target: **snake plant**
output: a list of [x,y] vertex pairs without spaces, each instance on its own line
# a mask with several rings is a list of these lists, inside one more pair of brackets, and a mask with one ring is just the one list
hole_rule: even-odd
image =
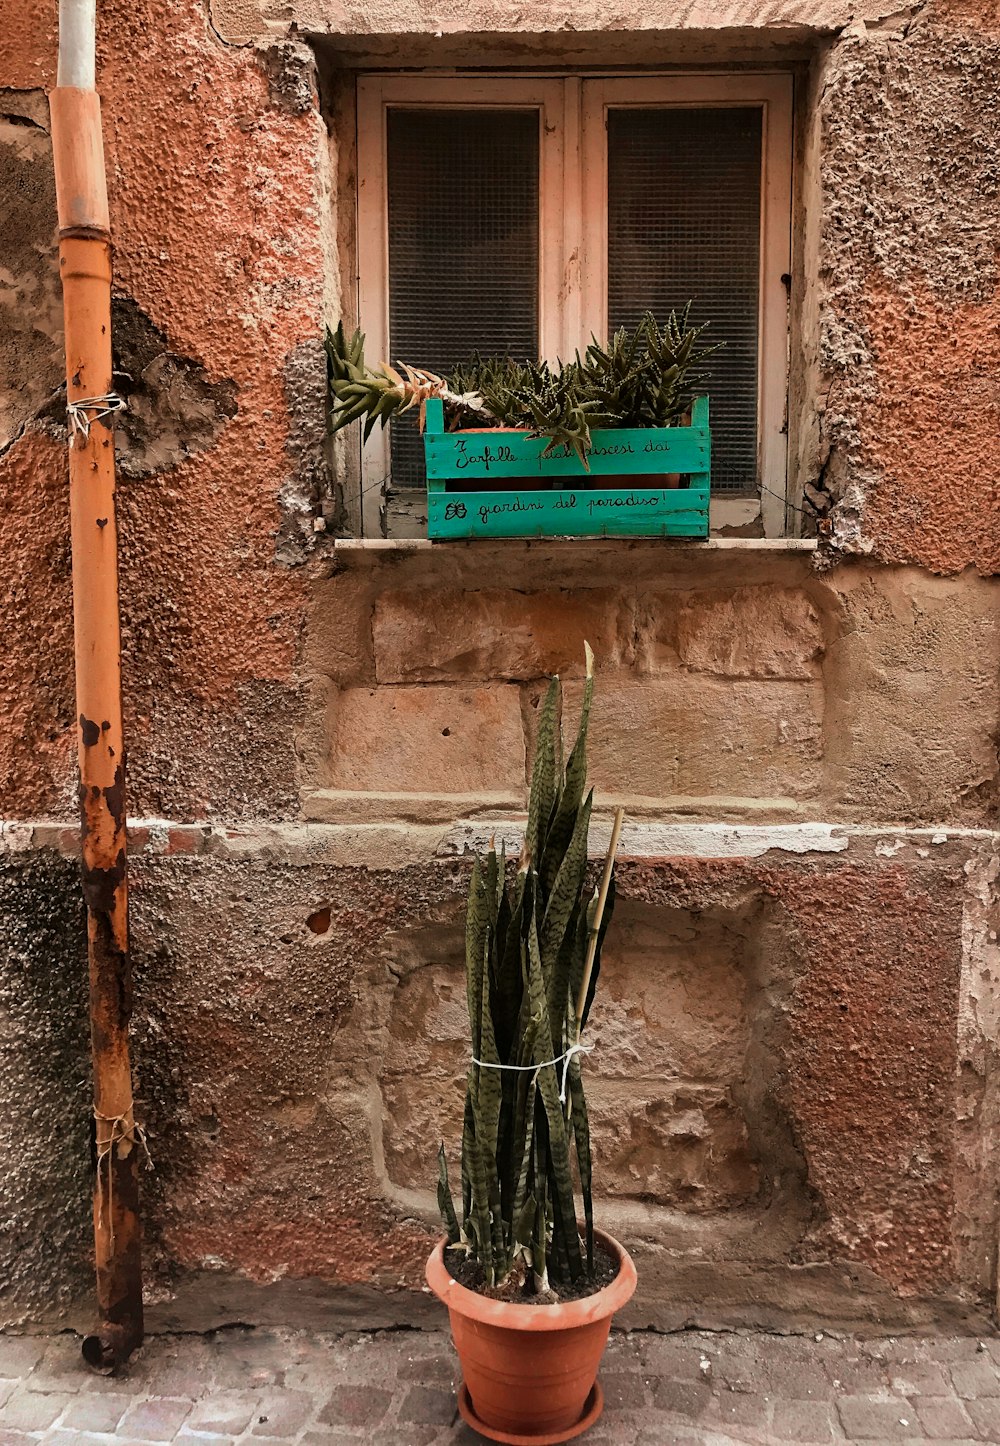
[[[474,862],[467,908],[466,975],[471,1041],[461,1152],[461,1220],[453,1202],[444,1147],[439,1150],[438,1201],[450,1243],[465,1250],[482,1267],[487,1287],[504,1287],[511,1279],[540,1295],[593,1271],[594,1246],[589,1125],[578,1046],[596,989],[601,949],[613,906],[612,846],[603,889],[588,897],[584,887],[593,792],[586,791],[586,739],[593,692],[593,656],[588,646],[586,682],[576,740],[564,764],[559,680],[552,680],[541,708],[524,843],[515,872],[494,848]],[[575,1162],[585,1223],[585,1243],[581,1248],[574,1180]]]
[[449,427],[520,427],[548,440],[545,456],[558,446],[576,453],[586,466],[593,428],[676,426],[690,406],[694,390],[708,378],[701,365],[718,347],[699,344],[707,324],[692,326],[689,303],[680,313],[671,312],[663,328],[648,311],[633,330],[619,329],[604,348],[593,338],[583,357],[551,368],[545,360],[520,362],[510,357],[473,357],[444,376],[400,363],[398,370],[384,363],[373,370],[364,361],[364,335],[358,330],[348,340],[341,323],[335,332],[327,331],[328,372],[331,395],[330,428],[334,432],[364,417],[366,439],[378,421],[384,427],[390,418],[437,396],[444,401]]

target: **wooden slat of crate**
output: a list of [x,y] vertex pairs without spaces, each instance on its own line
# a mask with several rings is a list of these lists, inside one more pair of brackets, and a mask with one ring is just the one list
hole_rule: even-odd
[[436,492],[428,493],[428,529],[432,537],[575,536],[699,536],[708,534],[708,487],[678,489],[620,488],[589,488],[573,489],[508,491]]
[[534,476],[583,479],[605,475],[640,475],[674,473],[701,473],[708,470],[710,450],[708,428],[685,428],[598,430],[592,434],[593,447],[588,456],[589,472],[575,454],[559,450],[549,456],[542,457],[549,439],[529,437],[526,433],[497,431],[441,433],[427,431],[425,438],[427,473],[429,479],[516,479]]

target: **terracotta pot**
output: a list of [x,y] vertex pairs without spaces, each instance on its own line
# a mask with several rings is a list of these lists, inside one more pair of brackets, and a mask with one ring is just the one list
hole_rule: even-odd
[[438,1242],[427,1263],[426,1278],[431,1289],[448,1307],[452,1332],[465,1383],[460,1403],[463,1415],[480,1433],[502,1442],[542,1446],[571,1439],[587,1428],[601,1412],[596,1377],[615,1311],[626,1304],[636,1288],[636,1271],[630,1256],[616,1240],[600,1231],[594,1236],[619,1265],[614,1281],[591,1296],[554,1306],[499,1302],[469,1290],[452,1279],[444,1261],[445,1241]]

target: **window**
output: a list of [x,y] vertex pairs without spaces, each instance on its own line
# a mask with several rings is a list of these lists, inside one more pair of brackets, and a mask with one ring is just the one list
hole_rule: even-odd
[[[789,75],[736,73],[705,75],[508,78],[367,75],[358,82],[359,309],[372,360],[402,360],[444,371],[476,350],[560,358],[652,309],[658,317],[692,299],[694,318],[711,322],[710,336],[727,344],[711,361],[712,499],[759,499],[766,535],[784,532],[786,471],[787,287],[790,264],[792,84]],[[382,514],[417,509],[423,484],[422,453],[414,421],[408,417],[372,434],[362,458],[365,532],[382,533]]]

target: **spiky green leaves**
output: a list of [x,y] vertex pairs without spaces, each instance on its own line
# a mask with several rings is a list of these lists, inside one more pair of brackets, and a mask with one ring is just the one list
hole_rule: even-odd
[[327,329],[325,341],[329,388],[332,399],[328,421],[332,434],[358,420],[365,419],[364,436],[366,441],[377,422],[384,428],[392,416],[419,406],[423,417],[423,404],[429,397],[439,397],[453,410],[458,409],[479,425],[495,425],[498,418],[483,411],[481,398],[475,395],[455,396],[443,378],[432,372],[401,363],[398,370],[384,363],[373,369],[366,364],[364,352],[364,334],[357,329],[348,340],[341,321],[335,332]]
[[445,1151],[443,1143],[439,1146],[438,1159],[438,1169],[437,1202],[445,1227],[449,1244],[457,1244],[460,1238],[460,1230],[451,1192]]
[[520,363],[510,358],[482,358],[478,354],[451,373],[448,380],[453,390],[479,393],[489,409],[508,427],[531,428],[537,436],[549,438],[545,456],[561,445],[585,462],[591,447],[591,430],[602,427],[662,427],[677,424],[690,408],[694,391],[709,378],[702,364],[719,347],[699,345],[707,325],[690,325],[690,302],[680,314],[672,311],[661,329],[652,313],[646,312],[633,330],[619,329],[604,348],[593,338],[584,355],[552,369],[545,361]]
[[447,378],[401,363],[396,369],[384,363],[373,369],[365,363],[363,334],[357,330],[348,340],[342,324],[325,335],[331,396],[330,429],[335,432],[364,417],[366,439],[377,422],[384,427],[391,417],[436,396],[444,401],[450,426],[501,426],[530,430],[534,436],[547,438],[546,456],[561,446],[587,463],[593,429],[604,427],[662,427],[677,424],[690,407],[693,393],[708,377],[701,364],[719,347],[699,345],[705,326],[690,325],[690,302],[679,315],[673,311],[662,328],[648,311],[633,330],[620,329],[603,348],[593,338],[583,357],[552,367],[544,360],[519,362],[510,357],[474,357],[454,368]]
[[366,364],[364,353],[364,334],[357,329],[348,340],[341,321],[335,333],[327,329],[325,344],[328,368],[328,381],[333,400],[329,417],[330,432],[337,432],[355,421],[365,418],[364,433],[366,440],[378,420],[384,427],[391,415],[413,404],[413,398],[407,396],[401,377],[390,376],[384,368],[373,371]]
[[680,314],[671,312],[662,330],[651,312],[645,313],[633,332],[623,328],[616,332],[604,349],[593,338],[581,367],[583,383],[613,421],[609,425],[640,427],[675,425],[690,408],[693,392],[709,378],[701,364],[719,347],[698,345],[707,325],[690,326],[690,301]]
[[564,1054],[576,1038],[575,1010],[595,918],[584,888],[592,797],[586,790],[586,741],[593,687],[592,654],[587,649],[588,674],[576,739],[565,768],[560,723],[561,691],[554,679],[542,705],[533,767],[525,845],[515,874],[508,878],[504,857],[491,848],[484,861],[474,861],[466,920],[466,967],[472,1061],[469,1069],[462,1144],[463,1211],[460,1227],[454,1214],[444,1161],[439,1159],[439,1200],[449,1239],[458,1234],[482,1265],[489,1284],[501,1284],[519,1259],[529,1266],[539,1286],[578,1278],[583,1269],[574,1186],[574,1158],[581,1188],[589,1263],[593,1252],[590,1137],[579,1055],[573,1055],[567,1068],[568,1101],[561,1099]]

